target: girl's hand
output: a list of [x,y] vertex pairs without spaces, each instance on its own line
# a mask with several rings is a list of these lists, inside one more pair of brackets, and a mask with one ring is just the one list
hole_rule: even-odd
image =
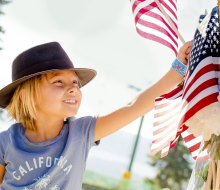
[[190,52],[192,45],[192,41],[189,41],[185,43],[180,49],[177,56],[177,59],[183,63],[183,64],[187,65],[188,63],[189,58],[190,54]]

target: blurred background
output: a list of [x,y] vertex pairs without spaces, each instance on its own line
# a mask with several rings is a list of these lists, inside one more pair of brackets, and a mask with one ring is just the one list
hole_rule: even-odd
[[[146,88],[160,78],[170,67],[174,54],[167,48],[155,42],[140,37],[136,32],[130,1],[108,0],[65,0],[61,1],[53,0],[26,0],[8,1],[0,0],[1,11],[5,14],[0,14],[0,45],[1,49],[0,54],[0,89],[11,81],[11,64],[16,55],[22,51],[32,46],[51,41],[59,41],[73,61],[76,67],[88,67],[97,70],[98,74],[91,84],[82,89],[83,95],[83,101],[78,116],[87,115],[103,115],[117,108],[126,104],[141,90]],[[191,173],[191,167],[194,162],[180,141],[179,145],[167,158],[162,160],[157,156],[152,156],[150,152],[152,129],[152,113],[149,113],[112,135],[102,140],[99,146],[92,149],[88,159],[83,189],[129,189],[136,190],[169,188],[175,190],[186,189],[186,185]],[[197,26],[199,16],[206,11],[210,12],[213,7],[217,5],[217,0],[200,0],[194,1],[178,0],[179,30],[186,42],[192,39]],[[4,112],[1,116],[0,130],[8,127],[12,121],[8,120]]]

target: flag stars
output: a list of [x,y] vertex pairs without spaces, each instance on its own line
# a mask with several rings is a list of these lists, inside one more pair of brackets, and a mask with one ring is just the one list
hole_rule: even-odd
[[203,59],[208,56],[219,56],[219,50],[220,52],[219,45],[219,34],[218,21],[212,16],[206,29],[206,34],[201,34],[199,30],[197,30],[194,36],[194,40],[192,50],[191,49],[190,63],[189,65],[191,74],[199,62]]
[[209,23],[209,27],[212,28],[213,26],[213,24],[211,23]]
[[204,47],[205,48],[206,48],[207,50],[208,46],[206,43]]

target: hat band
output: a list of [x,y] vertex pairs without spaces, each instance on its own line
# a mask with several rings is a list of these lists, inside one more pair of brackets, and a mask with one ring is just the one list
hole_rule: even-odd
[[[70,69],[74,69],[72,62],[64,60],[54,60],[56,61],[43,62],[36,64],[35,64],[31,67],[24,69],[17,73],[12,75],[12,81],[14,81],[18,79],[22,78],[26,76],[35,74],[41,72],[52,70],[59,70]],[[57,64],[58,63],[60,64]]]

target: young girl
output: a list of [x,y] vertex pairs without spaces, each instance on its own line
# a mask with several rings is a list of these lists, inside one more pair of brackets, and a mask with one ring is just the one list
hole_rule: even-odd
[[60,44],[56,42],[51,42],[34,47],[25,51],[16,57],[12,66],[12,83],[0,90],[0,107],[5,108],[9,113],[17,122],[8,129],[0,134],[0,190],[39,190],[43,189],[52,190],[80,190],[82,186],[82,180],[88,154],[91,147],[96,144],[101,139],[121,128],[146,113],[153,108],[154,98],[170,90],[183,80],[180,70],[184,68],[187,63],[191,42],[188,42],[181,48],[172,68],[155,84],[141,93],[131,102],[127,105],[115,111],[104,116],[93,117],[89,116],[78,118],[74,117],[79,109],[82,96],[80,88],[85,85],[95,77],[96,71],[84,68],[75,68]]

